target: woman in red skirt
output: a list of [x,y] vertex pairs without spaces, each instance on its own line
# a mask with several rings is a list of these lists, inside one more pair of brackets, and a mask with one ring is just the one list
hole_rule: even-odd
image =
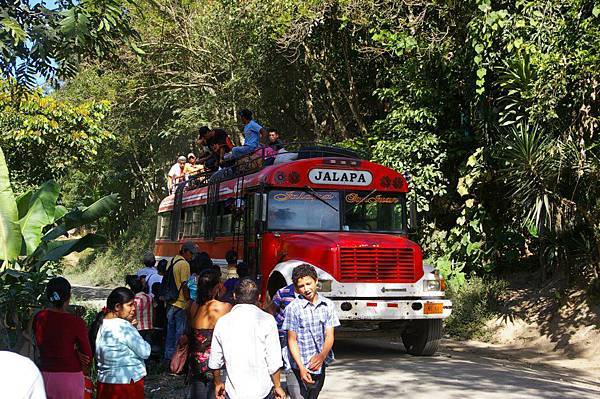
[[98,373],[97,392],[96,399],[115,399],[120,398],[133,399],[144,398],[144,379],[146,372],[144,360],[148,358],[152,348],[140,335],[136,327],[134,293],[126,287],[119,287],[112,291],[107,300],[107,306],[98,315],[90,333],[94,339]]

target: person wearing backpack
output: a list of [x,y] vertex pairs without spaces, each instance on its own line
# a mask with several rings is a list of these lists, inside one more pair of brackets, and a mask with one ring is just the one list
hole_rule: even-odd
[[183,291],[183,283],[187,281],[190,276],[190,267],[189,263],[198,251],[197,246],[191,242],[185,242],[181,247],[179,255],[175,256],[171,261],[168,269],[161,285],[162,296],[167,304],[167,330],[164,355],[165,361],[170,361],[176,349],[177,342],[186,329],[186,312],[187,300]]

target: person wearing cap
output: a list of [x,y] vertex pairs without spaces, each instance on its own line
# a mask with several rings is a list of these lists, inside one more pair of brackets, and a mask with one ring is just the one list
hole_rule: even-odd
[[187,302],[185,294],[181,288],[183,283],[189,279],[190,275],[190,262],[198,250],[197,246],[192,242],[187,241],[183,244],[178,255],[173,258],[166,273],[171,273],[171,268],[173,273],[174,281],[179,293],[178,297],[175,301],[168,303],[167,320],[167,333],[165,347],[165,360],[170,360],[174,353],[179,339],[186,329],[186,310]]
[[185,178],[185,168],[187,160],[185,156],[178,156],[177,163],[172,166],[169,172],[167,181],[168,185],[169,193],[173,192],[173,190],[177,183],[182,182]]
[[191,175],[195,175],[200,173],[204,171],[204,169],[203,165],[199,164],[196,163],[197,159],[194,153],[189,153],[187,156],[187,161],[188,161],[185,166],[184,172],[186,176]]

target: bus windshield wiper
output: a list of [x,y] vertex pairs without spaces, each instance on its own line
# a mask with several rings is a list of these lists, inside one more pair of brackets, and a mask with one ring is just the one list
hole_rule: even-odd
[[374,194],[377,190],[375,189],[374,188],[371,192],[364,197],[357,203],[347,209],[345,213],[346,214],[353,208],[358,206],[364,202]]
[[316,191],[310,187],[309,186],[305,186],[305,188],[309,190],[308,193],[312,195],[312,196],[325,204],[334,210],[334,211],[339,212],[339,210],[337,209],[332,205],[320,197]]

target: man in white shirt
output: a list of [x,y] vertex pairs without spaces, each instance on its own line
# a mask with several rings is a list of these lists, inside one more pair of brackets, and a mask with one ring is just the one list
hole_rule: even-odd
[[[259,290],[255,282],[249,279],[243,279],[236,286],[233,296],[236,304],[229,313],[223,316],[218,320],[213,333],[209,366],[213,371],[217,399],[222,399],[226,397],[232,399],[285,399],[286,395],[280,384],[280,370],[282,363],[277,327],[274,318],[256,306],[259,298]],[[226,364],[227,370],[227,381],[223,385],[220,370]]]
[[187,160],[185,156],[179,156],[176,164],[172,166],[169,172],[167,181],[168,185],[169,193],[173,192],[176,184],[180,182],[185,180],[185,168]]
[[29,359],[18,354],[6,351],[0,351],[0,386],[2,390],[2,397],[7,398],[30,399],[46,399],[44,384],[41,373],[34,363]]

